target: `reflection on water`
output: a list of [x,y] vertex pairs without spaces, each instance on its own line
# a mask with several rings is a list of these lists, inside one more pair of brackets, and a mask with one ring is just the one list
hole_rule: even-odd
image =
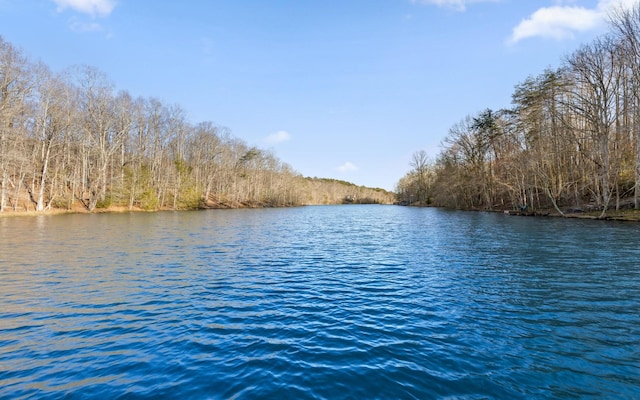
[[330,206],[281,209],[54,216],[0,219],[0,397],[86,397],[271,398],[629,398],[640,397],[640,276],[637,224],[509,217],[503,215],[383,206]]

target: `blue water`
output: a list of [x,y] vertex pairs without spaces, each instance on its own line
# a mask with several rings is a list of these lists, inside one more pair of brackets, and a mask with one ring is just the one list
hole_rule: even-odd
[[325,206],[305,208],[0,218],[0,398],[163,398],[422,399],[558,399],[640,398],[640,224],[539,218],[386,206]]

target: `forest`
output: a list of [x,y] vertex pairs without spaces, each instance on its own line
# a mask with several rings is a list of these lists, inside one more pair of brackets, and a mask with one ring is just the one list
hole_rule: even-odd
[[231,135],[230,130],[210,122],[190,123],[179,105],[165,103],[155,98],[135,97],[125,91],[118,91],[105,73],[91,66],[74,66],[56,74],[41,62],[33,62],[20,50],[0,37],[0,212],[45,211],[53,209],[94,211],[104,209],[144,210],[294,206],[307,204],[392,203],[395,195],[382,189],[368,188],[337,180],[303,177],[269,151],[252,146]]
[[438,155],[432,160],[423,149],[414,153],[410,164],[411,170],[398,181],[396,190],[401,204],[430,205],[462,209],[532,212],[548,210],[561,215],[579,212],[591,212],[603,219],[609,210],[640,209],[640,4],[629,10],[619,9],[609,16],[610,28],[606,34],[582,46],[563,60],[558,68],[548,69],[517,84],[513,93],[511,107],[499,110],[488,109],[466,117],[451,127]]

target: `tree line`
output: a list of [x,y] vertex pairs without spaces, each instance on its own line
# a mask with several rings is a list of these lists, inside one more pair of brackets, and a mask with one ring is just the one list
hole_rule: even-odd
[[[52,208],[93,210],[115,206],[148,210],[217,207],[291,206],[312,203],[318,198],[326,204],[341,203],[353,198],[367,198],[376,203],[390,203],[393,195],[385,191],[361,187],[354,193],[353,184],[343,183],[336,188],[334,183],[317,184],[316,179],[303,177],[268,151],[250,145],[231,135],[229,130],[209,122],[190,123],[180,105],[166,103],[154,98],[134,97],[126,91],[117,91],[107,75],[94,67],[76,66],[55,74],[42,62],[33,62],[18,49],[0,37],[0,211],[45,210]],[[323,190],[330,194],[318,196]]]
[[398,181],[396,190],[400,201],[406,204],[422,204],[464,209],[513,209],[522,210],[553,209],[562,215],[570,211],[597,210],[601,218],[611,209],[630,208],[640,209],[640,3],[631,9],[618,9],[610,15],[611,28],[608,33],[585,45],[566,57],[558,68],[546,70],[516,85],[510,108],[495,111],[488,109],[464,118],[450,129],[436,158],[432,161],[424,150],[414,153],[410,164],[411,170]]

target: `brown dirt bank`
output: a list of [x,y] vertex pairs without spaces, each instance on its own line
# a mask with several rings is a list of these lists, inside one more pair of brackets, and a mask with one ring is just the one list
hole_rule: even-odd
[[[461,211],[494,212],[512,216],[533,217],[559,217],[579,219],[585,219],[611,221],[640,222],[640,210],[626,208],[618,210],[608,210],[605,216],[600,219],[601,211],[593,211],[571,210],[564,211],[563,216],[554,209],[545,209],[524,211],[496,209],[492,210],[482,209],[461,209]],[[409,207],[434,207],[432,206],[414,204]]]
[[623,210],[613,210],[607,211],[607,213],[604,217],[600,218],[601,211],[587,212],[565,212],[564,216],[558,213],[556,210],[551,209],[549,210],[538,210],[530,212],[510,211],[501,211],[506,214],[516,216],[535,216],[556,217],[560,217],[580,219],[607,220],[612,221],[619,221],[640,222],[640,210],[631,210],[627,209]]

